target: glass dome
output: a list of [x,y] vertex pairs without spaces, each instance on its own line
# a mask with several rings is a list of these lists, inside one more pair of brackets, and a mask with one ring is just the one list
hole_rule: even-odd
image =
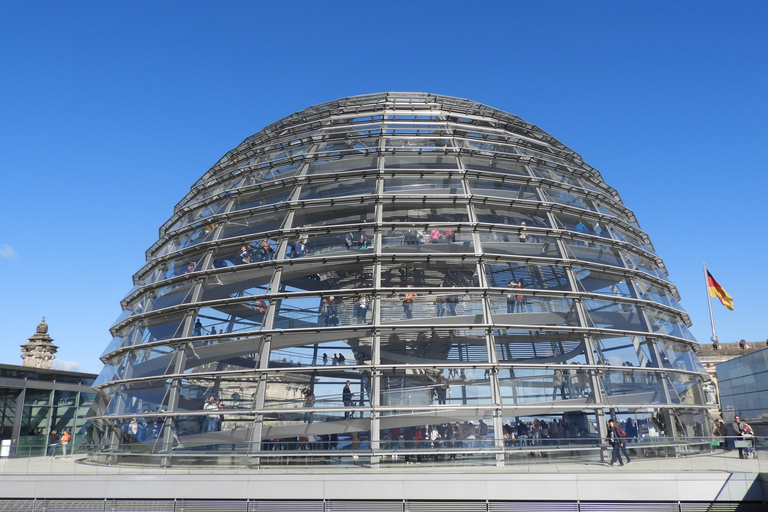
[[608,417],[620,420],[638,444],[695,444],[711,432],[702,385],[707,375],[697,358],[689,319],[646,232],[599,172],[549,134],[513,115],[468,100],[421,93],[386,93],[345,98],[295,113],[241,142],[198,180],[160,229],[160,238],[146,253],[147,262],[134,276],[135,287],[121,303],[125,312],[113,327],[98,386],[108,398],[95,421],[101,440],[92,460],[152,459],[169,465],[176,456],[227,457],[253,465],[287,459],[326,461],[329,454],[364,458],[372,463],[404,461],[397,453],[449,461],[473,453],[473,460],[502,465],[523,451],[570,447],[597,455]]

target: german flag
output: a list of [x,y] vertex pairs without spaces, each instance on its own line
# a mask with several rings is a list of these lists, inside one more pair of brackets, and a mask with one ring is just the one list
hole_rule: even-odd
[[723,288],[712,276],[708,270],[707,273],[707,283],[709,295],[711,297],[717,297],[725,307],[732,311],[734,310],[732,297],[726,292]]

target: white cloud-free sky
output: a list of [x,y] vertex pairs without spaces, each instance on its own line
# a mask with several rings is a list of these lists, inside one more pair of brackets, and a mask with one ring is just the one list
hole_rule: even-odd
[[63,362],[77,362],[85,370],[99,372],[99,356],[111,338],[108,331],[158,229],[194,182],[227,151],[265,126],[310,105],[352,95],[386,91],[421,91],[468,98],[516,114],[558,138],[601,172],[636,215],[662,257],[694,323],[692,331],[702,343],[711,337],[702,262],[735,299],[735,313],[713,303],[720,341],[761,341],[767,339],[765,255],[768,171],[763,151],[768,135],[768,5],[764,2],[473,2],[444,1],[368,3],[329,2],[32,2],[5,2],[0,20],[0,57],[5,75],[0,84],[3,112],[0,124],[0,168],[3,219],[0,225],[0,342],[6,363],[20,364],[19,348],[45,314]]

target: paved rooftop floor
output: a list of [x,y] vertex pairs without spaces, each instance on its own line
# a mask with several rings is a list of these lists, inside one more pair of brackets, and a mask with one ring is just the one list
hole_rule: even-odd
[[713,454],[661,459],[637,459],[625,466],[612,466],[597,462],[531,458],[530,463],[511,463],[504,466],[480,465],[470,456],[451,465],[429,462],[406,464],[400,461],[372,467],[350,458],[324,466],[275,466],[257,469],[222,466],[182,466],[167,468],[129,465],[99,466],[84,463],[81,456],[58,458],[0,459],[0,497],[25,499],[196,499],[287,500],[543,500],[685,501],[761,501],[767,494],[761,473],[767,473],[768,454],[747,460],[738,459],[737,452],[717,452]]

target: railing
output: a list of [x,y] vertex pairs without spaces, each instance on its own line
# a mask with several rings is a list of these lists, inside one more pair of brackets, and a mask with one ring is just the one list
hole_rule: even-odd
[[[551,465],[553,472],[593,472],[609,465],[612,448],[597,437],[569,438],[520,438],[499,440],[475,434],[473,439],[458,439],[454,436],[412,439],[413,430],[407,430],[405,435],[385,435],[379,442],[371,442],[365,433],[300,437],[251,443],[229,440],[201,447],[185,449],[180,447],[160,453],[130,453],[122,446],[110,451],[93,445],[70,446],[65,458],[61,445],[57,445],[55,458],[49,457],[51,446],[33,445],[12,448],[10,456],[0,458],[0,474],[89,474],[189,472],[209,471],[226,472],[300,466],[343,470],[351,467],[368,468],[375,466],[395,470],[407,463],[423,464],[433,469],[460,467],[493,467],[495,471],[525,472],[530,465],[537,465],[540,471],[547,472],[546,465]],[[759,447],[767,443],[764,437],[747,442],[740,438],[682,438],[646,437],[627,440],[627,448],[632,464],[627,470],[652,473],[693,471],[698,472],[717,471],[759,473],[768,469],[768,458]]]

